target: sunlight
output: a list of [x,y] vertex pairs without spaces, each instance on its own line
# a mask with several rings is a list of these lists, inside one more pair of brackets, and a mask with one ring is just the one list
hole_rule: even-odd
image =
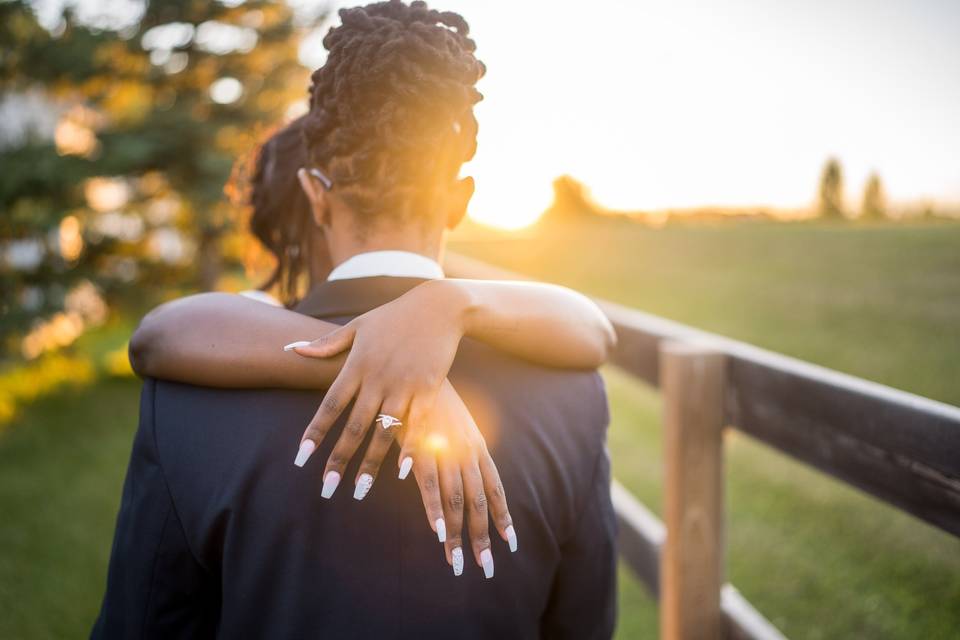
[[435,453],[439,453],[447,449],[449,444],[447,438],[443,435],[432,431],[424,440],[423,445],[429,450]]
[[[741,0],[722,7],[682,0],[675,3],[606,3],[592,7],[531,1],[511,4],[508,21],[499,4],[446,0],[442,6],[465,14],[489,72],[477,86],[486,98],[476,107],[480,124],[477,158],[463,170],[478,181],[470,218],[508,230],[529,226],[552,201],[551,181],[567,174],[587,185],[601,206],[630,211],[712,206],[798,208],[810,205],[824,158],[836,155],[844,165],[848,196],[858,198],[871,171],[880,172],[892,200],[906,202],[934,198],[945,203],[960,201],[960,175],[957,170],[959,84],[960,58],[954,32],[958,12],[948,4],[873,4],[852,0],[835,9],[825,5],[781,4],[775,12],[758,0]],[[602,29],[583,28],[596,14],[610,14]],[[915,44],[908,48],[889,46],[905,38]],[[548,14],[549,28],[531,30]],[[851,32],[859,32],[854,55],[850,41]],[[751,38],[731,38],[730,33],[751,33]]]
[[506,230],[517,230],[532,225],[548,207],[552,200],[551,180],[540,183],[529,183],[524,180],[522,172],[511,172],[502,167],[498,170],[488,171],[482,166],[476,166],[472,163],[464,167],[464,175],[472,175],[476,181],[476,192],[469,206],[469,217],[480,223]]

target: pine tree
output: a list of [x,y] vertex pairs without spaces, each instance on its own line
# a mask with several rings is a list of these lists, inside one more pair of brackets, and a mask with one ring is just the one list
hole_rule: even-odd
[[821,217],[831,219],[841,219],[845,217],[843,202],[844,198],[843,191],[843,177],[841,165],[836,158],[830,157],[826,163],[822,172],[819,187],[818,213]]
[[882,182],[878,174],[874,172],[870,174],[865,187],[861,210],[861,220],[878,220],[888,216],[886,197]]
[[291,106],[305,99],[309,72],[296,59],[301,37],[320,22],[321,14],[296,14],[287,4],[253,0],[243,3],[151,0],[135,15],[112,15],[90,2],[65,10],[54,25],[40,22],[30,1],[0,2],[0,60],[1,114],[17,114],[19,121],[0,122],[0,259],[8,264],[0,276],[2,299],[0,340],[63,307],[67,293],[79,282],[91,281],[111,300],[131,300],[175,286],[214,287],[224,265],[237,263],[231,235],[237,233],[238,212],[223,193],[237,159],[250,152],[267,127],[280,123]]

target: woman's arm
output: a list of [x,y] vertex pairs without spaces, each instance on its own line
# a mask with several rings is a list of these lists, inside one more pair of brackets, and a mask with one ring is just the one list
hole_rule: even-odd
[[234,388],[278,387],[315,389],[329,387],[341,369],[346,355],[323,359],[305,359],[283,351],[280,347],[305,335],[316,336],[337,329],[336,325],[237,295],[222,293],[203,293],[165,303],[146,315],[131,338],[129,352],[132,367],[138,375],[208,386]]
[[[314,347],[296,350],[303,355],[323,356],[319,358],[297,358],[279,348],[296,340],[309,340],[340,328],[336,325],[229,293],[204,293],[169,302],[148,313],[130,340],[130,359],[136,374],[216,387],[328,388],[344,363],[344,356],[330,357],[354,343],[353,330],[359,322],[351,323],[348,343],[340,339],[324,340]],[[601,365],[616,338],[609,322],[593,301],[569,289],[545,284],[451,279],[428,281],[380,309],[359,317],[372,325],[368,340],[390,335],[393,344],[404,344],[396,339],[409,333],[411,343],[434,343],[424,351],[411,349],[408,354],[415,357],[422,353],[439,355],[435,362],[423,362],[424,368],[443,369],[443,375],[433,374],[432,378],[443,379],[460,339],[464,334],[526,359],[551,366],[589,369]]]
[[544,365],[573,368],[594,368],[603,364],[616,341],[616,335],[610,322],[596,304],[583,295],[564,287],[540,283],[448,279],[429,282],[422,286],[446,287],[459,290],[462,301],[465,334],[515,355]]
[[[601,364],[615,338],[608,321],[593,303],[572,291],[547,285],[456,280],[440,280],[423,283],[400,298],[360,316],[342,327],[235,295],[212,293],[193,296],[160,306],[144,318],[130,342],[130,359],[137,374],[210,386],[328,388],[320,407],[302,437],[296,464],[303,465],[347,405],[353,404],[349,421],[360,429],[343,429],[325,472],[324,491],[333,490],[378,412],[401,418],[415,429],[437,423],[436,408],[460,401],[445,380],[461,339],[466,334],[510,352],[548,365],[589,368]],[[495,510],[495,525],[514,551],[516,540],[494,466],[465,407],[460,413],[439,419],[440,426],[462,429],[448,437],[451,442],[459,439],[483,468],[466,474],[490,484],[502,505]],[[457,502],[447,495],[452,489],[441,485],[438,499],[435,482],[425,482],[437,473],[422,466],[431,464],[422,451],[414,455],[418,479],[431,522],[440,535],[439,505]],[[376,427],[379,436],[365,453],[356,482],[355,498],[362,499],[379,470],[394,435]],[[305,358],[283,351],[280,346],[319,335],[323,337],[295,350]],[[476,560],[492,572],[489,549],[475,549]],[[487,517],[468,517],[472,529],[485,534]],[[419,450],[418,436],[403,440],[405,451]],[[444,510],[456,531],[462,519]],[[457,571],[457,554],[448,546],[448,559]],[[445,469],[451,464],[440,456],[437,463]]]

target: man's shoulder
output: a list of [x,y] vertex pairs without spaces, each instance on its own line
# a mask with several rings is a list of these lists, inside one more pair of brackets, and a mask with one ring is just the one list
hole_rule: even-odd
[[548,403],[580,408],[572,415],[582,416],[586,413],[604,422],[608,416],[605,384],[596,369],[568,369],[541,365],[515,357],[494,348],[472,341],[465,340],[451,372],[451,377],[469,379],[471,384],[481,384],[507,402],[513,401],[527,405]]
[[577,370],[543,366],[514,357],[487,346],[465,341],[451,371],[451,382],[464,399],[488,441],[505,445],[523,455],[552,458],[565,465],[590,466],[605,446],[609,413],[604,381],[596,370]]
[[151,396],[156,417],[160,418],[180,414],[189,414],[195,416],[208,416],[212,414],[219,416],[241,414],[255,419],[261,412],[249,413],[251,407],[260,407],[273,409],[294,410],[309,402],[316,402],[318,391],[312,391],[274,388],[236,389],[208,387],[166,380],[147,378],[144,382],[144,392]]
[[[199,386],[169,381],[147,379],[144,386],[145,403],[149,401],[149,411],[158,453],[165,466],[173,469],[192,468],[212,470],[219,467],[235,466],[241,459],[253,465],[257,452],[273,452],[295,448],[303,429],[317,408],[321,395],[310,391],[278,389],[223,389]],[[141,414],[141,426],[145,418]]]

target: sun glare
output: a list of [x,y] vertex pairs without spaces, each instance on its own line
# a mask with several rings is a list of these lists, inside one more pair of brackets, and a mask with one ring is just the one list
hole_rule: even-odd
[[[843,163],[849,197],[858,198],[870,173],[880,172],[893,200],[939,199],[960,202],[958,163],[960,85],[952,81],[960,72],[959,41],[950,30],[960,12],[947,2],[875,4],[858,0],[836,10],[813,3],[783,3],[774,11],[758,0],[743,0],[723,9],[688,0],[666,3],[604,3],[605,9],[574,7],[549,11],[551,25],[531,39],[530,25],[542,23],[546,2],[512,3],[508,21],[498,4],[445,0],[443,6],[466,15],[488,71],[477,87],[485,95],[476,112],[480,124],[477,157],[463,169],[478,182],[469,217],[507,230],[530,226],[551,203],[553,179],[566,174],[584,183],[600,205],[618,210],[643,211],[710,206],[792,208],[809,206],[824,159],[836,155]],[[600,29],[584,29],[584,19],[595,11],[619,14]],[[849,33],[862,31],[853,50]],[[909,38],[911,47],[889,46]],[[730,38],[736,33],[751,33],[751,38]]]
[[469,207],[469,217],[480,223],[506,230],[517,230],[532,225],[549,206],[552,199],[551,181],[541,183],[529,182],[524,179],[522,172],[496,171],[484,171],[483,166],[474,168],[466,166],[464,175],[472,175],[476,181],[476,192]]
[[445,450],[449,444],[447,438],[441,434],[434,432],[428,435],[424,440],[424,444],[426,448],[435,453],[439,453]]

